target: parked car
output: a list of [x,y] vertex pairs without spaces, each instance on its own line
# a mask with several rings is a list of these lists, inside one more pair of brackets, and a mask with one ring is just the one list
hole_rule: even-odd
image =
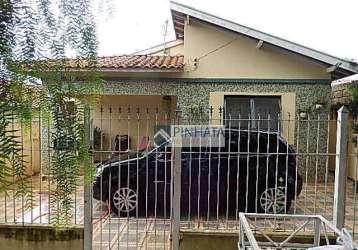
[[[288,211],[293,200],[300,194],[302,187],[302,178],[298,173],[296,155],[293,147],[277,133],[272,132],[225,129],[225,147],[185,147],[181,148],[181,215],[186,216],[215,217],[224,215],[233,217],[238,211],[253,212],[283,213]],[[109,160],[98,165],[96,181],[93,186],[93,195],[95,199],[109,203],[111,210],[117,214],[135,216],[169,216],[171,205],[170,195],[172,186],[172,165],[171,148],[169,142],[165,142],[150,150],[140,152],[124,160],[120,160],[118,155]]]

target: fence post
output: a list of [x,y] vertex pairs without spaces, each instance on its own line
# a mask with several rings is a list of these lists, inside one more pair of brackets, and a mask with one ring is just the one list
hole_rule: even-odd
[[333,218],[333,223],[338,229],[342,229],[344,227],[345,211],[345,201],[346,185],[347,175],[346,171],[347,163],[347,157],[348,135],[348,109],[343,105],[338,111],[336,145],[335,177],[334,190]]
[[314,220],[314,246],[318,247],[319,246],[320,246],[321,230],[321,222],[320,218],[316,217]]
[[[181,149],[182,148],[177,145],[173,144],[172,147],[172,157],[174,154],[174,162],[172,159],[173,164],[172,165],[173,180],[172,191],[173,196],[172,209],[172,242],[172,250],[179,250],[180,232],[180,218],[181,196]],[[171,142],[174,143],[176,142]]]
[[[84,238],[83,249],[86,250],[92,250],[92,232],[92,198],[92,185],[85,177],[84,184]],[[91,133],[90,116],[90,109],[87,105],[85,108],[84,116],[85,115],[84,123],[85,134],[84,132],[85,140],[88,140],[88,144],[89,146],[91,141],[90,138]],[[92,179],[91,176],[90,179]]]

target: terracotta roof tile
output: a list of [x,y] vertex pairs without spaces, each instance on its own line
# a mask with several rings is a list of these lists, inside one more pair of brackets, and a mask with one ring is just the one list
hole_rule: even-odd
[[[125,55],[121,56],[99,57],[98,60],[98,67],[102,69],[126,69],[137,70],[141,69],[150,70],[179,70],[183,69],[184,63],[184,56],[181,55],[177,56],[162,56],[140,55]],[[87,64],[86,62],[79,60],[70,60],[68,64],[69,68],[86,68]]]
[[[141,55],[122,55],[124,56],[119,56],[101,57],[97,58],[97,65],[89,65],[89,61],[82,59],[77,58],[75,59],[64,59],[65,67],[71,70],[84,70],[95,67],[101,70],[135,71],[139,71],[143,70],[148,71],[182,71],[184,67],[184,55],[170,56],[163,56]],[[63,61],[49,60],[40,60],[35,62],[37,63],[47,65],[60,63],[62,67]],[[23,61],[22,66],[27,70],[31,70],[33,66],[33,62],[27,62]]]

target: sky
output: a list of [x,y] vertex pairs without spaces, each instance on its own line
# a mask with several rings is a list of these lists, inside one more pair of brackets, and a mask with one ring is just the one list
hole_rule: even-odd
[[[193,7],[240,24],[304,45],[338,57],[358,60],[358,0],[352,0],[235,0],[177,0],[177,2]],[[99,54],[103,56],[128,54],[168,41],[175,39],[170,13],[169,0],[112,0],[111,13],[98,21]],[[169,22],[167,35],[165,36],[164,27],[167,19]]]

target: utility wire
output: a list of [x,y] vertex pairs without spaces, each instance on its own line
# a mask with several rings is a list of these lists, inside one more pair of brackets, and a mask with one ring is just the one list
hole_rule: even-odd
[[[235,38],[212,50],[197,58],[196,57],[197,61],[199,61],[204,58],[228,46],[234,42],[235,41],[242,37],[245,34],[243,33],[242,33],[236,37]],[[244,33],[246,34],[251,30],[250,28]]]

